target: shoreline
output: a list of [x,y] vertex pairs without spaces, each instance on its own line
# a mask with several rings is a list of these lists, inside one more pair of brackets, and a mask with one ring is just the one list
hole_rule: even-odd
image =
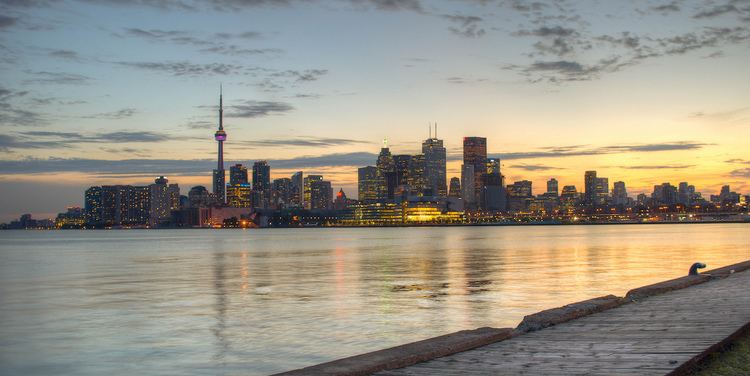
[[644,222],[539,222],[513,223],[459,223],[419,224],[389,225],[379,225],[357,226],[353,225],[305,226],[269,227],[191,227],[126,227],[102,228],[1,228],[0,231],[55,231],[110,230],[255,230],[278,229],[309,229],[352,228],[410,228],[414,227],[418,228],[441,227],[501,227],[544,226],[594,226],[617,225],[643,225],[708,224],[750,224],[750,219],[748,220],[704,221],[666,221]]

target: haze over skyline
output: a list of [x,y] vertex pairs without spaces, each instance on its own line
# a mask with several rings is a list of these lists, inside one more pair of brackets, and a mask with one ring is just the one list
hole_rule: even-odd
[[227,169],[230,163],[268,159],[274,179],[298,171],[321,174],[355,198],[357,167],[373,165],[383,138],[388,138],[393,154],[418,152],[429,122],[438,122],[438,134],[448,149],[448,177],[459,176],[462,137],[487,136],[489,155],[502,158],[505,181],[532,180],[537,193],[551,176],[581,189],[585,169],[627,183],[630,195],[651,190],[656,183],[688,181],[705,194],[716,193],[724,183],[743,193],[750,191],[750,94],[750,1],[662,1],[630,3],[576,2],[364,0],[316,1],[211,0],[69,1],[9,1],[0,5],[0,127],[1,222],[27,212],[49,216],[69,205],[81,205],[83,188],[95,184],[144,184],[161,174],[180,184],[184,193],[193,185],[209,186],[217,152],[212,133],[217,126],[218,83],[224,84]]

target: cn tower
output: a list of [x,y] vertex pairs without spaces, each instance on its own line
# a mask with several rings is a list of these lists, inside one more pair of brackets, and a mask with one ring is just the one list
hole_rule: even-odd
[[219,129],[215,132],[215,139],[218,143],[218,163],[217,168],[213,170],[213,192],[215,195],[219,204],[224,206],[225,202],[225,175],[223,155],[223,143],[226,139],[227,135],[223,127],[223,91],[220,85],[219,125]]

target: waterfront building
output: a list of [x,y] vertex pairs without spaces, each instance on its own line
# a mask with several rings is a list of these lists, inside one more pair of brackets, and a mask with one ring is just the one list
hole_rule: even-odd
[[460,198],[461,196],[461,182],[459,178],[457,177],[452,177],[450,181],[450,187],[448,196],[451,197],[456,198]]
[[[482,177],[485,173],[487,160],[487,147],[486,138],[482,137],[464,137],[463,142],[463,156],[462,185],[465,192],[470,193],[473,188],[473,197],[464,197],[464,202],[468,209],[475,210],[480,201],[481,192],[483,186]],[[473,179],[463,178],[463,172],[473,172]],[[472,185],[468,188],[465,184],[471,180]]]
[[581,195],[577,191],[576,187],[573,185],[567,185],[563,187],[560,197],[560,202],[563,210],[570,214],[574,213],[576,208],[579,206],[581,199],[580,200]]
[[373,166],[366,166],[358,169],[358,198],[360,202],[367,203],[372,203],[378,200],[378,187],[377,168]]
[[252,172],[253,204],[254,207],[263,208],[270,208],[271,194],[270,167],[265,159],[260,161],[256,161],[253,165]]
[[289,178],[279,178],[273,180],[272,184],[271,201],[271,207],[278,210],[283,209],[290,207],[293,194],[292,180]]
[[217,168],[213,172],[213,193],[219,205],[223,205],[225,202],[225,191],[226,179],[224,167],[223,152],[223,144],[228,138],[223,126],[223,94],[220,89],[219,118],[219,127],[214,136],[218,144],[218,161]]
[[239,208],[248,208],[252,207],[252,196],[253,190],[251,185],[247,183],[242,183],[238,184],[230,185],[226,186],[227,204],[228,207]]
[[289,207],[298,208],[302,208],[303,206],[304,191],[303,174],[302,170],[294,173],[291,177],[291,190]]
[[487,159],[485,172],[481,177],[482,185],[482,189],[480,197],[479,207],[482,211],[495,212],[507,210],[507,197],[504,185],[504,177],[500,171],[500,160],[494,159]]
[[377,171],[377,199],[380,201],[392,200],[394,196],[396,179],[395,178],[395,167],[393,158],[387,145],[387,140],[383,140],[384,144],[377,159],[376,165]]
[[616,205],[629,206],[629,199],[624,181],[619,181],[614,183],[613,187],[612,196],[612,203]]
[[678,203],[678,191],[676,187],[667,182],[660,185],[655,185],[653,191],[651,195],[652,203],[654,205],[672,205]]
[[60,229],[79,229],[84,227],[86,223],[86,219],[85,210],[80,207],[68,207],[66,212],[58,214],[55,220],[55,228]]
[[530,205],[534,198],[532,192],[532,182],[527,180],[518,181],[506,187],[508,195],[508,210],[512,212],[520,212],[528,210]]
[[601,177],[597,177],[597,171],[586,171],[584,178],[585,183],[584,201],[585,205],[598,206],[606,205],[608,203],[609,193],[609,189],[608,178]]
[[558,196],[558,183],[557,179],[553,178],[552,178],[547,181],[547,189],[546,193],[553,194],[554,196]]
[[311,204],[310,209],[315,209],[330,210],[332,206],[333,196],[332,186],[330,181],[317,180],[310,183]]
[[312,183],[317,182],[324,180],[322,175],[309,175],[303,179],[303,202],[304,208],[308,210],[312,208]]
[[84,207],[86,223],[92,224],[103,223],[104,221],[103,216],[102,197],[102,187],[94,186],[86,189],[84,196]]
[[149,225],[153,227],[157,226],[161,223],[170,220],[173,203],[168,181],[164,176],[161,176],[156,179],[154,184],[149,185]]
[[422,142],[422,152],[425,162],[425,173],[426,185],[433,196],[446,197],[448,193],[446,187],[446,149],[443,144],[443,140],[437,138],[437,124],[435,124],[435,134],[433,138],[431,133],[430,137]]
[[246,167],[241,164],[236,164],[230,167],[230,181],[229,185],[249,184],[248,177],[248,171]]

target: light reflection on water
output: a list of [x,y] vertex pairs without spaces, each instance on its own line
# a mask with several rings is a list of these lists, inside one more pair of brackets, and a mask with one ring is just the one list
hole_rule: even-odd
[[135,375],[269,374],[460,330],[484,326],[513,327],[526,314],[596,296],[625,293],[629,289],[685,274],[691,262],[704,261],[711,268],[750,259],[750,227],[746,224],[472,227],[356,229],[327,229],[104,231],[0,231],[0,374]]

